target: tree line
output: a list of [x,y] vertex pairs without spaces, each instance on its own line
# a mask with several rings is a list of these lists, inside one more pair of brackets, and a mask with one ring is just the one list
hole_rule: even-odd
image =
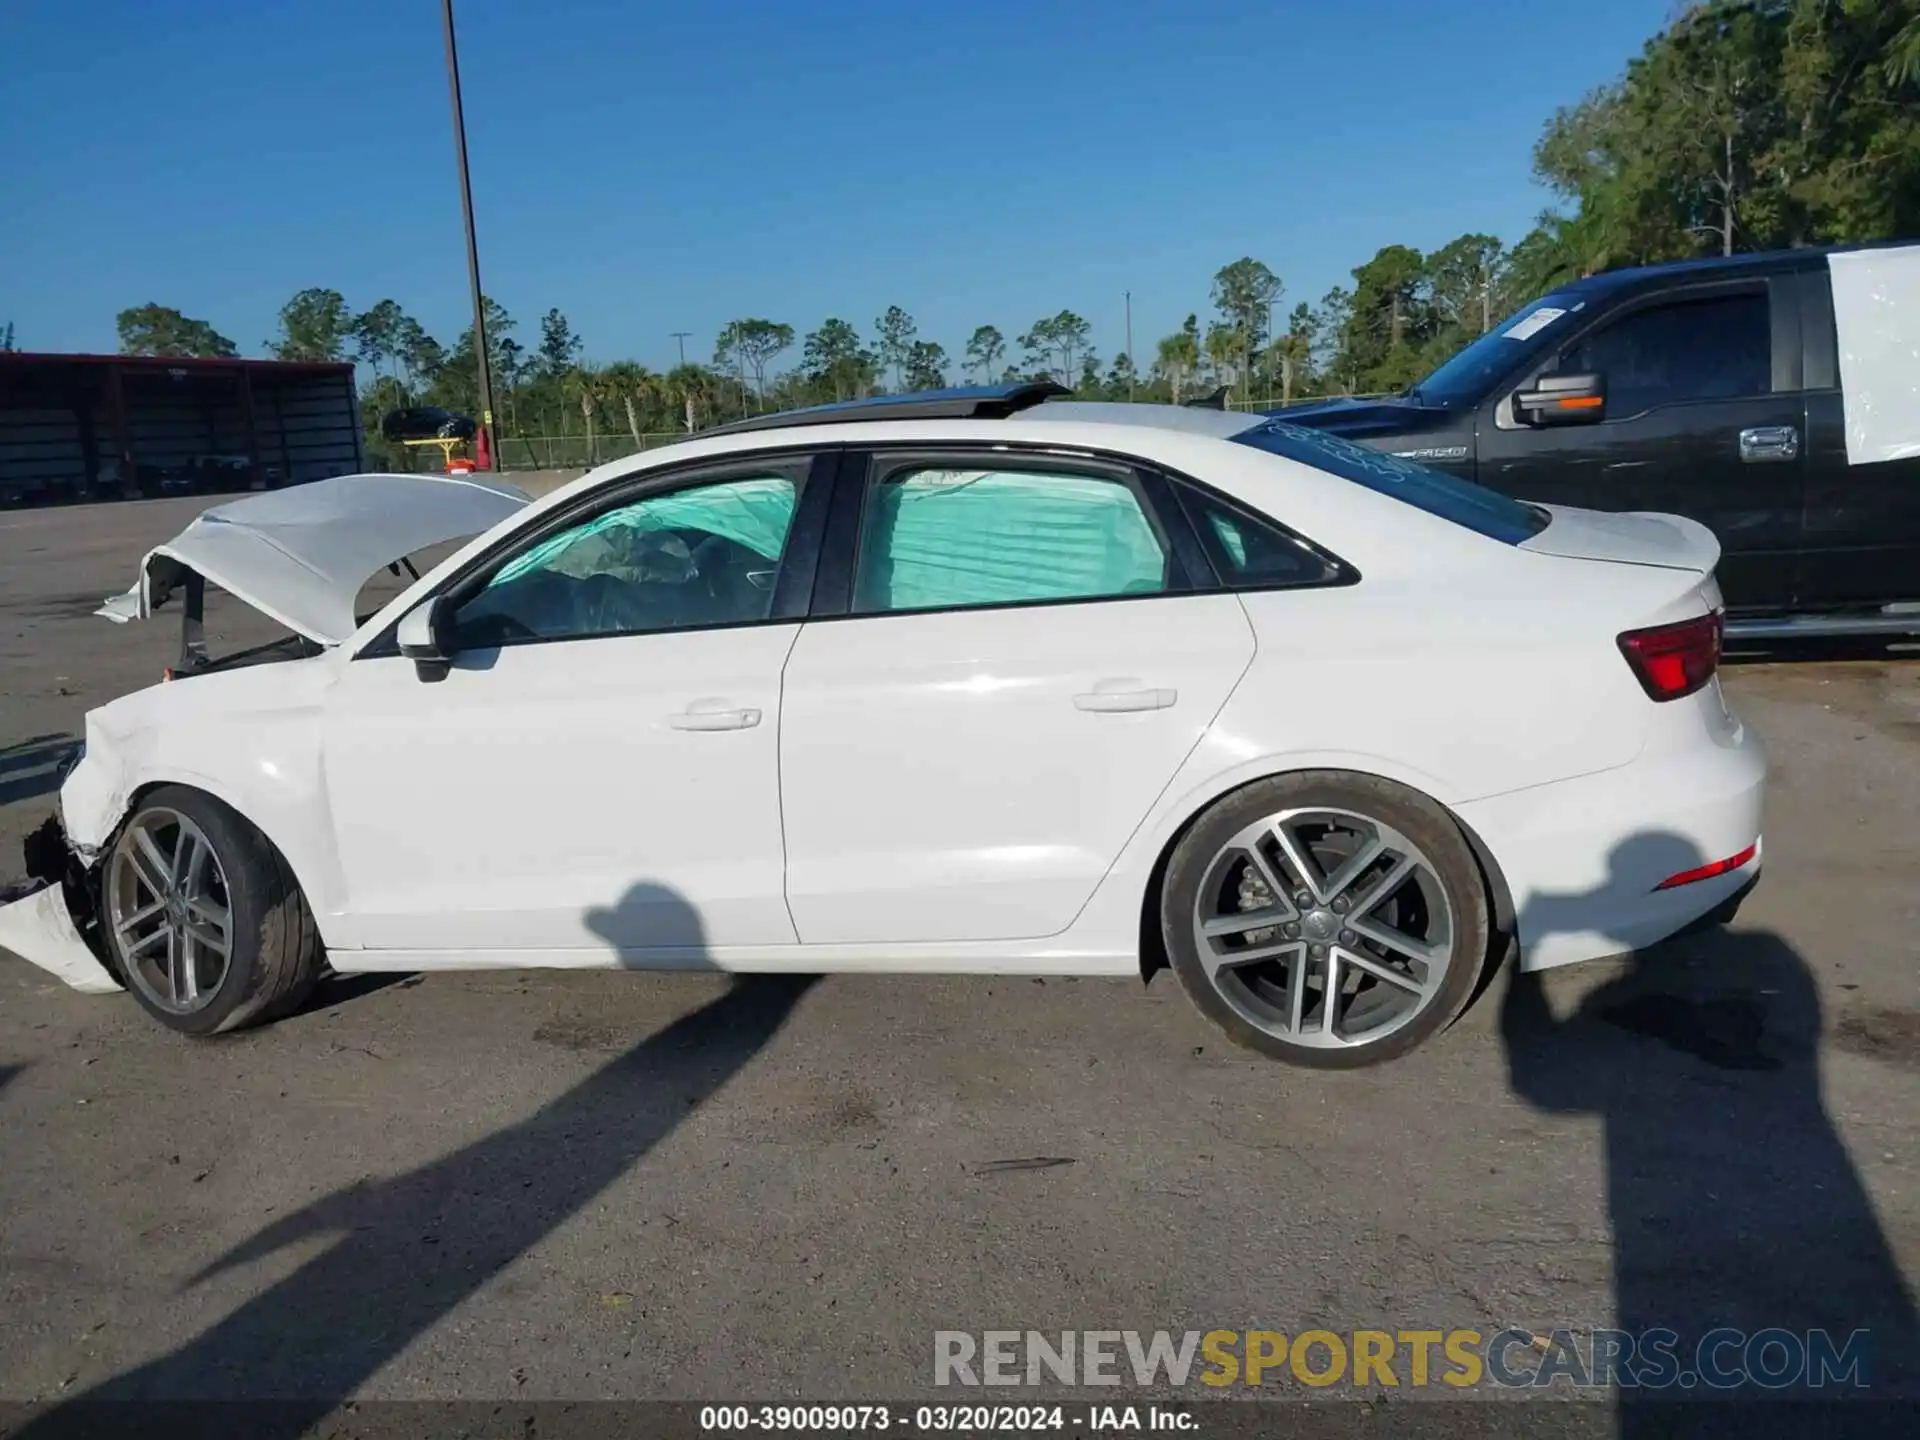
[[[1244,403],[1401,390],[1529,299],[1597,270],[1709,254],[1920,234],[1920,0],[1712,0],[1686,8],[1614,80],[1552,116],[1534,148],[1534,173],[1561,201],[1512,245],[1491,234],[1467,233],[1432,251],[1389,243],[1316,301],[1287,304],[1282,277],[1264,261],[1242,256],[1215,272],[1207,302],[1138,357],[1123,350],[1104,358],[1089,320],[1067,308],[1018,329],[979,324],[954,353],[921,332],[908,309],[891,305],[865,329],[834,316],[802,335],[786,321],[743,316],[718,331],[709,358],[657,371],[629,359],[592,365],[568,317],[550,308],[524,346],[516,318],[489,298],[484,305],[500,435],[582,435],[590,451],[621,430],[636,448],[647,434],[690,431],[759,411],[956,383],[1051,377],[1087,398],[1178,401],[1225,386]],[[371,436],[388,410],[421,402],[472,413],[479,406],[471,328],[445,347],[390,298],[355,313],[338,291],[312,287],[288,300],[268,350],[283,359],[359,361]],[[135,354],[234,355],[235,345],[205,322],[153,304],[119,315],[120,349]]]

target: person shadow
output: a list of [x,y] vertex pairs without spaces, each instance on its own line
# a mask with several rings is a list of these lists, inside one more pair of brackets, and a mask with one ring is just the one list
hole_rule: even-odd
[[[648,1036],[524,1119],[392,1178],[340,1189],[265,1227],[189,1278],[187,1287],[324,1237],[324,1249],[179,1347],[33,1417],[9,1438],[125,1433],[143,1426],[155,1401],[197,1401],[192,1426],[234,1424],[252,1440],[303,1435],[432,1327],[634,1167],[766,1047],[818,976],[739,976],[722,995]],[[672,889],[645,882],[631,887],[616,906],[589,912],[588,925],[602,939],[636,934],[636,916],[684,937],[704,935],[696,911]]]
[[[1843,1400],[1917,1399],[1915,1306],[1866,1190],[1823,1102],[1819,1069],[1820,999],[1806,959],[1776,933],[1709,928],[1633,955],[1623,973],[1594,989],[1566,1019],[1555,1018],[1541,973],[1513,972],[1498,1019],[1513,1092],[1543,1112],[1598,1115],[1603,1125],[1617,1327],[1635,1337],[1670,1330],[1675,1364],[1629,1356],[1628,1368],[1651,1366],[1652,1383],[1617,1390],[1621,1435],[1671,1435],[1683,1408],[1660,1402],[1718,1396]],[[1530,942],[1560,930],[1589,930],[1611,894],[1652,889],[1645,877],[1677,874],[1706,862],[1695,845],[1677,835],[1648,833],[1625,841],[1610,857],[1610,879],[1592,893],[1538,896],[1523,908],[1518,932]],[[1754,1355],[1713,1335],[1725,1326],[1746,1334],[1786,1331],[1807,1353],[1809,1332],[1822,1332],[1842,1358],[1862,1330],[1860,1385],[1790,1375],[1789,1352],[1778,1345],[1756,1359],[1768,1382],[1720,1388],[1730,1371]],[[1876,1415],[1897,1424],[1880,1406],[1854,1404],[1841,1417],[1849,1434]],[[1695,1370],[1700,1342],[1714,1336],[1713,1375]]]

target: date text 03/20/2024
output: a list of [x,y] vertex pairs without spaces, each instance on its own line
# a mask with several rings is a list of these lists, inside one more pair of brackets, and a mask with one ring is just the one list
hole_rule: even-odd
[[917,1433],[956,1433],[1046,1431],[1123,1432],[1137,1431],[1188,1432],[1198,1429],[1198,1418],[1189,1410],[1157,1405],[933,1405],[903,1406],[842,1404],[790,1406],[703,1406],[699,1413],[700,1430],[716,1432],[790,1431],[903,1431]]

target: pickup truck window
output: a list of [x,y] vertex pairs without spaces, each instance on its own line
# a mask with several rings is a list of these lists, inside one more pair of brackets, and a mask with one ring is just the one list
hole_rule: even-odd
[[1766,394],[1771,390],[1771,342],[1768,298],[1763,291],[1649,306],[1631,313],[1576,342],[1561,357],[1557,368],[1566,373],[1600,373],[1606,381],[1608,414],[1616,419],[1632,416],[1658,405]]
[[1570,317],[1585,307],[1586,297],[1575,293],[1553,293],[1523,308],[1447,360],[1413,388],[1413,398],[1426,405],[1447,408],[1476,405],[1496,382],[1550,349],[1573,327]]
[[1431,468],[1312,429],[1282,421],[1273,421],[1232,436],[1233,440],[1344,478],[1493,539],[1515,546],[1540,533],[1551,522],[1549,512]]

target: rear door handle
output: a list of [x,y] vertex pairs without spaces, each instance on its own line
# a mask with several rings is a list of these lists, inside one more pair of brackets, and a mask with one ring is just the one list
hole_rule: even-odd
[[751,728],[760,723],[762,711],[750,708],[709,708],[697,702],[687,710],[670,716],[669,723],[673,729],[688,731],[724,731]]
[[1799,436],[1796,426],[1765,426],[1743,429],[1739,434],[1739,457],[1746,463],[1786,462],[1797,460],[1799,453]]
[[1177,691],[1169,688],[1142,688],[1130,689],[1108,688],[1108,682],[1102,682],[1094,691],[1074,695],[1074,705],[1080,710],[1098,713],[1138,712],[1171,708],[1177,702]]

